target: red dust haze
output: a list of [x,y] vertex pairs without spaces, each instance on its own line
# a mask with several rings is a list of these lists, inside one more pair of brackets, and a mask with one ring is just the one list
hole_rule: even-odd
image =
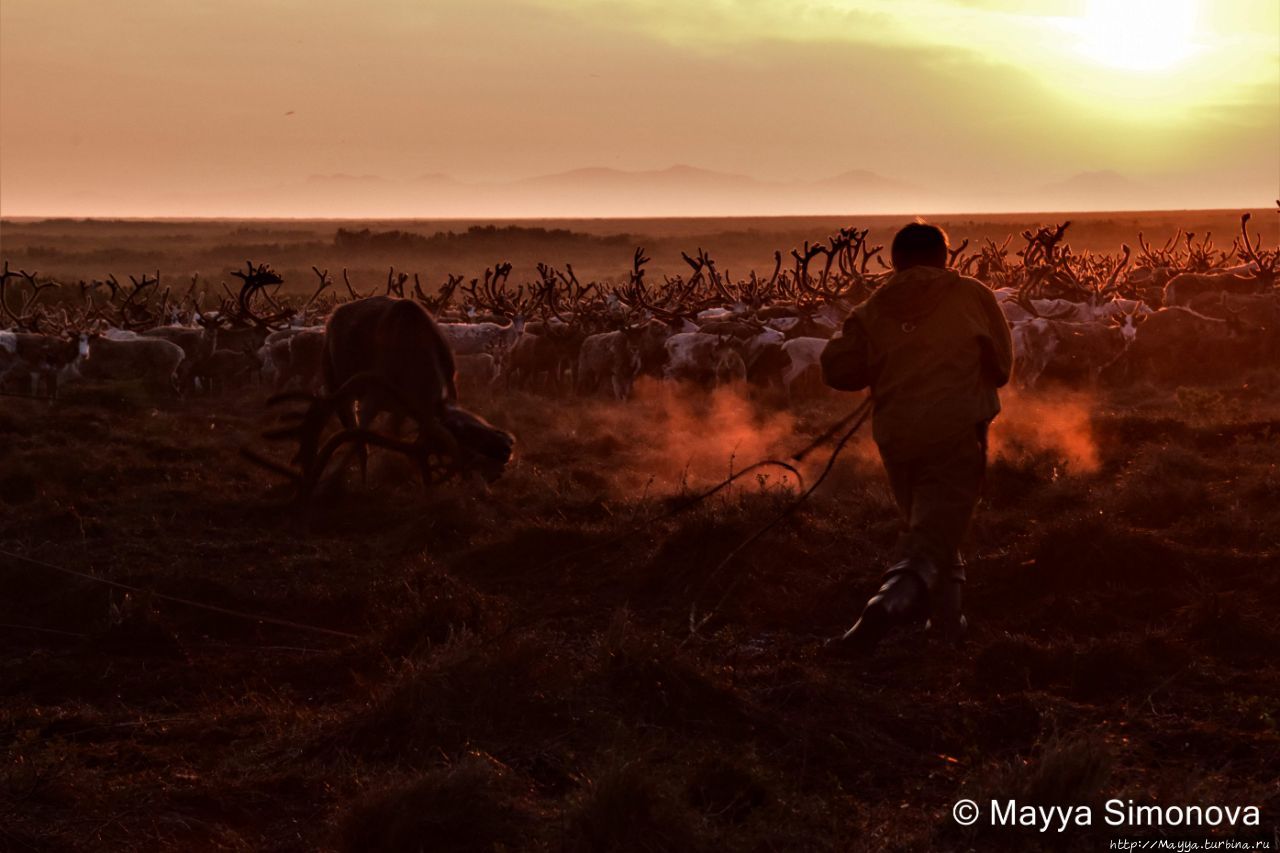
[[[641,380],[631,402],[586,401],[562,412],[560,417],[569,422],[583,452],[595,459],[597,452],[609,456],[600,473],[609,492],[618,498],[662,495],[706,488],[764,458],[790,461],[790,455],[809,443],[815,434],[853,409],[862,395],[844,395],[807,416],[803,431],[795,413],[750,400],[738,387],[722,387],[709,392],[683,390],[655,380]],[[1067,473],[1089,473],[1098,467],[1098,454],[1090,426],[1091,400],[1087,394],[1073,393],[1043,398],[1006,391],[1003,410],[991,429],[991,456],[1016,462],[1045,453]],[[835,481],[847,485],[851,477],[881,479],[878,454],[867,427],[849,446],[838,466]],[[798,466],[809,484],[828,459],[829,444]],[[794,478],[778,467],[762,470],[764,487],[796,486]],[[752,475],[739,481],[740,490],[760,487],[761,481]]]

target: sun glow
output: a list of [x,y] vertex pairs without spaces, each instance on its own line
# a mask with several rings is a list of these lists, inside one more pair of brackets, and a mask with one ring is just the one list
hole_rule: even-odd
[[1151,72],[1168,69],[1191,57],[1195,51],[1196,0],[1090,0],[1086,13],[1080,21],[1081,49],[1083,53],[1101,64],[1132,71]]

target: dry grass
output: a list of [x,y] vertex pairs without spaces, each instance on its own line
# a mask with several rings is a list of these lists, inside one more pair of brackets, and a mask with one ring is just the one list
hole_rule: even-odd
[[[1040,441],[1014,403],[975,539],[970,587],[972,642],[955,652],[909,632],[865,662],[827,662],[816,654],[819,640],[846,627],[889,555],[897,524],[870,447],[856,447],[809,506],[719,575],[711,567],[786,503],[791,485],[750,483],[684,514],[649,524],[619,546],[597,547],[756,454],[799,446],[849,405],[820,398],[787,415],[747,405],[695,404],[651,394],[625,407],[597,401],[568,408],[530,394],[476,401],[479,409],[520,436],[521,463],[488,494],[452,487],[430,495],[392,477],[348,485],[312,508],[289,507],[270,479],[235,456],[259,429],[260,393],[234,401],[155,404],[130,390],[86,387],[56,405],[7,400],[0,412],[0,547],[150,589],[360,635],[354,643],[186,608],[1,559],[0,731],[7,759],[0,776],[0,847],[16,849],[890,850],[1026,847],[1027,837],[959,834],[946,813],[961,791],[999,791],[1039,799],[1168,793],[1202,778],[1204,796],[1277,805],[1266,780],[1280,776],[1280,628],[1271,616],[1280,604],[1279,395],[1253,397],[1241,412],[1210,395],[1093,401],[1085,413],[1097,458],[1089,468],[1053,434]],[[695,455],[660,437],[675,429],[702,436]],[[690,605],[704,613],[723,599],[714,619],[690,636]],[[717,429],[739,438],[717,446]]]

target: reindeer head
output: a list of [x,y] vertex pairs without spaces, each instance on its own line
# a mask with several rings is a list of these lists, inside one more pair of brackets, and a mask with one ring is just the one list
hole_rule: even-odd
[[1110,320],[1110,325],[1119,329],[1122,338],[1126,347],[1136,339],[1138,325],[1144,321],[1147,315],[1140,313],[1136,309],[1117,315],[1113,315]]
[[463,466],[478,471],[486,481],[491,482],[499,478],[514,454],[515,436],[494,426],[475,414],[455,406],[446,406],[443,421],[445,428],[455,439],[462,457],[459,461]]
[[505,340],[499,339],[491,342],[485,345],[484,350],[491,358],[493,361],[495,373],[495,377],[501,373],[510,351],[510,346]]

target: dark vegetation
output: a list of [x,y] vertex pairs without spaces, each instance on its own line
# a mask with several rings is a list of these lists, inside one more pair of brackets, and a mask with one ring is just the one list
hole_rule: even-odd
[[[952,652],[913,632],[861,663],[819,658],[819,640],[844,628],[881,571],[897,528],[889,496],[866,445],[851,451],[813,503],[719,575],[711,567],[781,507],[791,492],[768,480],[650,526],[620,546],[572,555],[628,529],[717,472],[655,469],[651,446],[673,404],[562,403],[515,392],[474,406],[520,436],[522,462],[487,495],[456,486],[427,495],[385,463],[308,508],[286,507],[274,481],[235,457],[260,429],[261,391],[218,402],[157,403],[130,389],[78,386],[56,404],[5,398],[0,404],[0,548],[146,589],[358,635],[351,641],[192,609],[1,557],[0,844],[4,849],[563,850],[861,850],[1102,848],[1109,828],[1065,835],[961,830],[948,817],[956,797],[1019,797],[1028,802],[1099,802],[1105,798],[1260,805],[1266,823],[1280,813],[1280,572],[1280,380],[1266,372],[1183,406],[1190,393],[1152,392],[1092,402],[1078,432],[1096,444],[1096,466],[1082,467],[1071,451],[1029,439],[1002,442],[973,542],[970,644]],[[836,397],[803,405],[779,447],[800,446],[851,404]],[[1027,421],[1026,401],[1010,400],[1005,424]],[[690,608],[714,617],[691,635]]]
[[[765,275],[773,270],[773,249],[794,247],[850,224],[850,217],[777,217],[728,219],[518,220],[494,223],[459,220],[360,221],[100,220],[3,220],[0,224],[0,247],[14,269],[38,270],[43,277],[69,282],[161,269],[169,280],[184,281],[197,272],[206,282],[225,278],[247,258],[268,259],[291,287],[305,292],[312,280],[311,265],[336,271],[348,266],[353,281],[362,291],[384,280],[389,267],[422,274],[424,282],[443,281],[449,272],[473,275],[501,260],[515,265],[513,280],[533,279],[536,264],[572,262],[581,281],[625,279],[635,245],[644,245],[652,257],[651,276],[688,273],[679,253],[701,246],[713,253],[721,271],[744,277],[752,270]],[[1182,229],[1201,235],[1212,231],[1224,246],[1239,229],[1239,211],[1177,211],[1153,213],[1018,214],[935,217],[958,245],[967,238],[977,246],[983,237],[1009,234],[1049,222],[1072,219],[1071,244],[1076,251],[1111,252],[1144,229],[1150,239]],[[857,224],[870,229],[869,242],[884,245],[908,216],[857,216]],[[1256,214],[1253,222],[1267,245],[1275,243],[1271,214]]]
[[439,231],[429,236],[408,231],[397,230],[377,231],[367,228],[356,230],[338,228],[334,238],[334,248],[346,252],[384,252],[397,250],[422,251],[452,246],[471,247],[499,252],[514,244],[529,243],[542,244],[557,251],[595,245],[629,248],[634,239],[626,233],[600,236],[575,232],[568,229],[518,226],[472,225],[462,232]]

